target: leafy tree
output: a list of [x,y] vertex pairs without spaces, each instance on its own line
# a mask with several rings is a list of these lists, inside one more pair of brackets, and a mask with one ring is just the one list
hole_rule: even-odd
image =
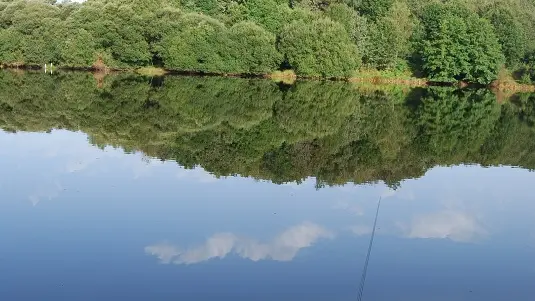
[[327,15],[330,19],[334,21],[342,24],[355,43],[359,49],[365,49],[366,45],[369,40],[369,26],[366,18],[362,17],[352,8],[346,4],[342,3],[335,3],[328,6],[328,7],[325,11],[325,15]]
[[[113,61],[104,62],[111,67],[142,66],[150,63],[152,56],[149,45],[148,40],[152,23],[147,21],[153,17],[152,13],[148,15],[140,14],[139,10],[141,6],[137,7],[131,3],[127,4],[120,0],[114,0],[109,2],[93,1],[84,4],[81,9],[72,14],[68,21],[75,27],[83,28],[96,38],[96,47],[105,49],[112,55]],[[140,1],[136,0],[134,4]]]
[[164,33],[157,49],[164,61],[166,67],[175,69],[191,71],[224,72],[233,72],[237,70],[237,62],[231,59],[232,57],[229,51],[231,42],[228,30],[222,23],[208,16],[193,13],[189,13],[182,16],[169,32]]
[[391,69],[404,64],[409,54],[411,46],[410,41],[413,32],[414,24],[409,8],[406,4],[399,2],[395,2],[384,17],[379,18],[370,28],[370,36],[364,57],[364,61],[371,66],[380,69]]
[[291,17],[292,11],[287,4],[277,0],[248,0],[244,3],[247,10],[247,20],[254,22],[275,34],[279,34],[283,26],[289,22]]
[[65,35],[65,28],[62,23],[55,20],[49,20],[44,26],[37,28],[30,34],[26,36],[27,41],[24,45],[23,51],[25,59],[25,63],[32,65],[41,65],[47,63],[53,63],[57,64],[61,62],[61,42]]
[[197,11],[210,15],[214,15],[217,14],[219,8],[218,5],[218,1],[216,0],[194,0],[194,5]]
[[432,80],[449,82],[459,80],[482,83],[489,83],[496,78],[498,71],[504,60],[500,45],[494,33],[492,25],[486,20],[479,17],[474,13],[456,7],[444,6],[434,6],[426,11],[423,20],[426,32],[420,51],[423,62],[423,69]]
[[90,0],[79,2],[48,0],[0,0],[0,28],[2,39],[0,59],[7,64],[41,65],[47,62],[69,67],[89,67],[96,61],[111,68],[129,68],[154,65],[187,71],[227,73],[266,73],[278,68],[295,68],[299,74],[310,76],[349,76],[360,65],[361,57],[365,65],[379,69],[406,68],[408,64],[421,75],[440,81],[461,80],[486,83],[495,78],[498,66],[506,62],[509,68],[518,70],[525,61],[526,55],[535,51],[535,46],[526,41],[535,39],[535,2],[531,0],[303,0]]
[[39,1],[20,0],[18,1],[14,1],[8,4],[6,8],[0,13],[0,23],[13,28],[25,34],[30,34],[35,30],[52,23],[46,21],[53,20],[57,21],[61,13],[60,8],[45,1]]
[[390,8],[394,2],[394,0],[361,0],[358,6],[358,10],[360,14],[372,20],[375,20],[386,15]]
[[506,62],[509,66],[514,66],[519,63],[520,63],[526,52],[527,46],[527,41],[523,26],[518,22],[512,12],[503,4],[500,5],[497,4],[488,6],[485,10],[484,17],[490,21],[494,28],[494,30],[504,53]]
[[64,65],[73,67],[90,66],[96,61],[96,46],[94,42],[94,37],[87,31],[83,29],[75,29],[69,32],[61,47],[61,60]]
[[242,22],[233,26],[230,30],[229,37],[232,42],[230,52],[233,54],[238,66],[236,71],[243,73],[268,73],[278,69],[282,57],[275,47],[276,40],[275,36],[259,26],[251,22]]
[[23,50],[26,43],[25,37],[19,32],[12,28],[6,29],[0,29],[0,41],[3,41],[0,44],[0,63],[10,64],[17,65],[23,65],[25,61]]
[[319,19],[310,23],[306,23],[302,21],[295,21],[285,26],[281,34],[279,44],[279,49],[284,55],[288,62],[295,70],[299,74],[310,76],[348,76],[358,68],[360,64],[360,56],[356,47],[352,42],[344,26],[329,19]]

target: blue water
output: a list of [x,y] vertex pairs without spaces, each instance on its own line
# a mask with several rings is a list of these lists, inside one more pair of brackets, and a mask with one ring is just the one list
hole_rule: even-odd
[[469,166],[435,167],[418,179],[404,180],[396,191],[381,183],[315,188],[315,179],[282,185],[238,176],[217,178],[201,168],[185,169],[175,162],[159,160],[109,147],[101,149],[89,143],[85,133],[56,130],[49,133],[0,133],[0,300],[308,300],[356,300],[378,200],[383,197],[362,300],[428,301],[433,300],[532,300],[535,293],[535,201],[533,191],[535,173],[518,168]]

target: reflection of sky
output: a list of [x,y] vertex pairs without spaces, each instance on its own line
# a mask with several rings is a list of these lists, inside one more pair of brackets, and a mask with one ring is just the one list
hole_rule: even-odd
[[231,233],[219,233],[212,236],[202,245],[197,247],[186,249],[183,252],[180,247],[163,243],[149,246],[145,248],[146,252],[156,256],[160,259],[162,263],[191,264],[197,263],[216,258],[224,258],[233,251],[241,257],[256,261],[268,259],[272,259],[278,261],[291,261],[297,254],[300,249],[309,247],[320,238],[332,238],[332,234],[322,227],[311,223],[303,223],[303,224],[292,227],[277,236],[273,241],[266,243],[261,243],[253,239],[245,238],[241,238]]
[[277,185],[246,178],[216,178],[201,168],[186,170],[174,163],[144,158],[142,154],[124,154],[122,150],[90,146],[84,133],[55,131],[48,133],[0,133],[0,235],[2,239],[0,261],[0,300],[21,300],[30,299],[111,300],[120,296],[135,300],[152,300],[190,298],[198,299],[221,298],[265,300],[354,300],[378,198],[382,196],[383,200],[365,295],[368,300],[530,300],[535,288],[535,210],[531,188],[535,173],[513,168],[445,167],[432,169],[421,179],[405,181],[397,191],[391,191],[383,184],[335,187],[316,190],[312,179],[301,185]]

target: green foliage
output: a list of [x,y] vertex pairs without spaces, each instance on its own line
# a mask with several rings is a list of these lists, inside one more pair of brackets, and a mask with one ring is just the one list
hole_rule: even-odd
[[367,43],[369,39],[369,32],[368,23],[366,19],[362,17],[352,8],[346,4],[340,3],[336,3],[328,6],[325,13],[330,19],[334,21],[342,24],[357,46],[358,49],[365,49]]
[[429,8],[424,14],[423,21],[426,33],[421,45],[420,54],[423,61],[423,69],[432,80],[448,82],[459,80],[471,82],[488,83],[497,78],[498,71],[504,60],[498,40],[495,35],[492,25],[486,20],[479,17],[474,13],[455,6],[436,5]]
[[176,24],[170,31],[163,34],[158,48],[167,68],[177,69],[191,71],[226,72],[230,72],[236,69],[237,62],[233,62],[232,57],[228,52],[231,43],[227,29],[224,24],[208,16],[192,13],[181,16]]
[[261,27],[251,22],[242,22],[233,26],[230,30],[229,38],[233,42],[230,51],[234,56],[234,58],[238,65],[237,70],[241,73],[256,73],[265,74],[276,70],[282,60],[282,57],[275,47],[276,37]]
[[83,29],[75,29],[69,32],[61,47],[61,60],[64,65],[73,67],[86,66],[91,66],[97,59],[95,51],[96,47],[93,36],[87,31]]
[[11,64],[16,64],[20,65],[24,64],[25,57],[23,51],[26,41],[22,35],[13,28],[9,28],[7,29],[0,29],[0,41],[3,41],[0,44],[0,63]]
[[381,17],[385,16],[390,9],[395,0],[361,0],[358,6],[358,10],[362,15],[371,19],[371,20],[375,20]]
[[535,44],[527,42],[535,39],[535,2],[528,0],[330,0],[89,0],[80,3],[49,0],[0,0],[0,27],[2,38],[0,59],[4,65],[40,66],[50,62],[63,67],[91,67],[96,60],[110,68],[164,67],[186,71],[224,73],[268,73],[295,67],[297,74],[311,76],[350,76],[360,66],[361,60],[368,69],[409,72],[414,72],[413,76],[428,76],[435,80],[449,82],[459,80],[486,83],[494,79],[504,57],[509,69],[521,70],[524,57],[535,50]]
[[5,27],[11,27],[24,34],[30,34],[35,30],[52,23],[59,22],[60,10],[57,6],[53,5],[46,1],[40,1],[21,0],[10,2],[0,14],[0,23]]
[[65,35],[65,28],[60,24],[55,23],[53,20],[49,20],[46,25],[33,30],[31,34],[26,36],[26,41],[23,51],[25,59],[25,63],[33,65],[39,65],[43,63],[53,63],[58,64],[61,60],[61,42]]
[[484,17],[490,21],[494,28],[494,30],[502,48],[506,61],[509,66],[515,66],[520,63],[526,52],[527,46],[527,42],[523,26],[518,22],[512,12],[503,4],[499,5],[490,5],[485,11]]
[[410,53],[410,40],[412,36],[414,25],[410,11],[406,4],[399,2],[395,2],[391,7],[385,16],[380,18],[370,26],[370,33],[369,42],[367,45],[364,57],[365,64],[378,69],[393,69],[403,65]]
[[213,15],[217,13],[218,11],[218,1],[216,0],[193,0],[195,9],[201,12],[209,15]]
[[285,26],[281,34],[279,44],[279,49],[283,54],[291,66],[298,74],[310,76],[348,76],[358,68],[360,64],[360,56],[356,47],[352,42],[344,26],[329,19],[321,19],[307,23],[300,21],[295,21]]
[[281,31],[283,26],[291,21],[292,10],[288,6],[287,4],[281,4],[280,1],[274,0],[247,0],[245,3],[245,7],[247,11],[247,20],[254,22],[271,32],[277,35]]

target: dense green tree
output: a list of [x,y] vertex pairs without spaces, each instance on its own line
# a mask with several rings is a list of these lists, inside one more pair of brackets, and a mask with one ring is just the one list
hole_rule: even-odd
[[169,32],[164,33],[157,49],[160,53],[165,63],[166,67],[170,68],[190,71],[231,72],[237,70],[237,62],[233,60],[229,50],[231,47],[231,42],[228,30],[224,24],[208,16],[194,13],[190,13],[182,16],[172,28]]
[[378,19],[370,27],[370,36],[364,56],[364,61],[371,66],[380,69],[390,69],[404,65],[409,54],[411,48],[410,41],[414,26],[414,22],[412,18],[410,10],[406,4],[399,2],[395,2],[384,16]]
[[83,29],[72,29],[67,35],[60,48],[61,50],[61,60],[66,66],[77,67],[91,66],[97,59],[96,46],[94,42],[94,37],[87,31]]
[[341,23],[352,38],[358,49],[365,49],[366,46],[369,40],[369,27],[367,20],[363,17],[358,14],[355,10],[346,4],[342,3],[335,3],[330,5],[329,5],[325,12],[326,15],[332,20],[336,22]]
[[289,8],[287,3],[281,3],[281,1],[275,0],[247,0],[245,3],[245,7],[247,11],[247,20],[254,22],[275,34],[279,33],[284,25],[291,21],[292,10]]
[[24,34],[30,34],[35,30],[58,21],[61,11],[59,7],[47,1],[41,0],[32,1],[28,0],[11,1],[0,14],[0,24],[11,27]]
[[[143,6],[136,6],[120,0],[115,0],[107,2],[95,1],[90,1],[73,14],[69,20],[73,26],[80,27],[89,32],[95,39],[97,47],[105,49],[112,55],[113,61],[104,63],[113,67],[137,66],[142,66],[150,63],[152,56],[150,50],[148,38],[150,33],[152,22],[147,21],[154,17],[152,13],[147,16],[139,13],[139,9]],[[141,2],[141,0],[136,0],[136,2]]]
[[90,67],[94,65],[120,69],[155,65],[184,71],[230,73],[268,73],[276,69],[295,68],[298,74],[310,76],[351,76],[362,60],[366,67],[389,70],[398,69],[415,71],[414,76],[425,76],[437,81],[465,81],[487,83],[494,79],[504,57],[510,70],[529,69],[525,64],[526,55],[535,51],[535,46],[526,42],[535,39],[535,4],[532,0],[420,0],[134,0],[88,0],[80,2],[45,0],[0,0],[0,28],[3,39],[0,57],[4,65],[41,66],[48,62],[67,67]]
[[61,62],[61,44],[66,34],[64,25],[54,20],[48,20],[43,26],[35,29],[26,37],[27,41],[23,50],[26,64],[39,65],[46,63],[53,63],[57,64]]
[[513,14],[505,4],[501,3],[499,4],[489,5],[485,10],[484,17],[490,21],[494,28],[495,33],[501,45],[506,61],[509,66],[514,66],[519,63],[520,63],[526,52],[527,46],[527,41],[523,26],[518,22]]
[[371,19],[371,20],[375,20],[386,15],[391,7],[395,0],[361,0],[357,7],[359,12],[363,15]]
[[25,62],[25,58],[23,50],[26,44],[26,40],[24,36],[14,29],[12,27],[7,29],[0,29],[0,41],[3,41],[0,44],[0,63],[16,65],[22,66]]
[[420,52],[423,62],[423,69],[430,78],[437,81],[454,81],[458,80],[482,83],[488,83],[495,79],[504,60],[498,40],[495,35],[492,25],[486,20],[479,17],[474,13],[455,6],[439,5],[429,8],[425,13],[423,20],[426,32],[425,38],[422,42]]
[[282,60],[282,57],[275,47],[276,37],[261,27],[251,22],[241,22],[230,28],[229,36],[231,43],[229,51],[234,55],[234,60],[238,63],[237,71],[241,73],[269,73],[278,69],[279,65]]
[[310,23],[306,23],[302,21],[295,21],[285,26],[281,34],[279,44],[279,49],[284,55],[288,62],[296,71],[299,74],[310,76],[348,76],[358,68],[360,63],[360,56],[356,47],[349,36],[343,25],[328,19],[320,19]]

